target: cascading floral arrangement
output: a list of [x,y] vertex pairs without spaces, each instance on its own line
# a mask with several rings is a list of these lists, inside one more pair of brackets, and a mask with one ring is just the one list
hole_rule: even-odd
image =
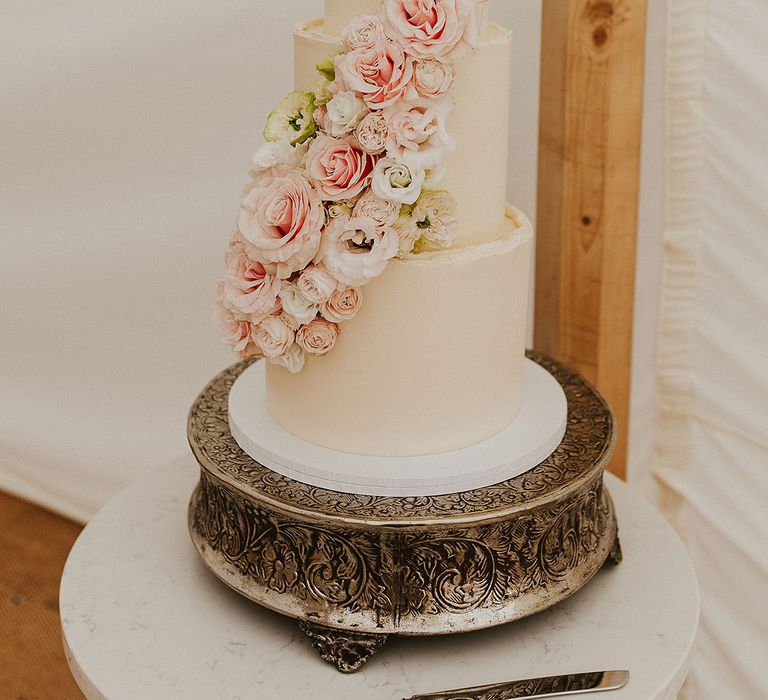
[[339,335],[339,325],[354,318],[362,303],[362,287],[383,273],[390,260],[452,245],[455,201],[449,193],[437,188],[454,145],[446,124],[454,105],[451,95],[457,58],[477,48],[482,0],[384,0],[380,14],[357,16],[342,34],[343,50],[317,67],[323,79],[315,92],[294,92],[283,99],[269,116],[264,132],[266,144],[255,154],[236,229],[225,256],[227,273],[220,283],[215,319],[224,340],[241,359],[267,358],[295,373],[303,369],[307,355],[324,355],[333,348]]

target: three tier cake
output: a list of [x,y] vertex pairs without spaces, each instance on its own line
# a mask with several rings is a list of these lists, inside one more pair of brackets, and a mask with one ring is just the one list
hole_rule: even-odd
[[225,338],[242,358],[267,357],[267,408],[276,422],[298,438],[338,451],[375,456],[411,456],[454,451],[490,438],[511,423],[520,407],[532,240],[531,225],[522,213],[506,203],[512,34],[488,19],[488,0],[453,0],[428,4],[405,0],[325,0],[325,18],[304,23],[295,30],[295,89],[270,115],[265,132],[267,143],[255,156],[236,231],[230,244],[217,319]]

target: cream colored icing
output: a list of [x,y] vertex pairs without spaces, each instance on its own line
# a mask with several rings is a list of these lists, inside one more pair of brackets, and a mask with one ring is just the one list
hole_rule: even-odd
[[294,375],[272,364],[267,369],[267,406],[274,419],[291,433],[306,440],[338,451],[381,456],[408,456],[452,451],[482,441],[508,426],[519,410],[531,264],[532,231],[530,223],[520,211],[510,207],[502,236],[486,244],[390,262],[383,275],[364,288],[364,305],[356,318],[342,325],[340,339],[332,352],[323,357],[310,357],[302,373]]
[[[448,158],[448,167],[439,187],[450,191],[457,200],[457,246],[468,245],[497,238],[503,226],[505,216],[509,141],[508,136],[512,40],[511,33],[495,23],[490,23],[482,30],[480,51],[457,62],[457,76],[453,93],[457,106],[449,121],[449,129],[456,142],[456,151]],[[295,34],[295,78],[297,90],[313,90],[320,80],[315,66],[340,48],[340,41],[323,20],[313,20],[298,27]],[[360,6],[362,0],[346,1],[345,7]]]

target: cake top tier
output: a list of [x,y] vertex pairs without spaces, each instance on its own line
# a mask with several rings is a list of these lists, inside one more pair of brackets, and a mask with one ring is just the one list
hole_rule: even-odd
[[[338,34],[348,25],[354,16],[362,14],[377,14],[382,4],[382,0],[325,0],[325,11],[326,27],[330,32]],[[483,25],[488,21],[488,7],[490,0],[475,0],[482,8]]]

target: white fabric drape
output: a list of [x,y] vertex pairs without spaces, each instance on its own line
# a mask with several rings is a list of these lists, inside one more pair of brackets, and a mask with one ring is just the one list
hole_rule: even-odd
[[[233,358],[217,340],[210,309],[223,265],[224,244],[234,222],[251,155],[257,147],[266,115],[292,85],[292,27],[301,20],[323,14],[323,0],[152,0],[51,3],[44,0],[0,0],[0,489],[12,491],[82,521],[137,476],[188,454],[184,418],[197,391]],[[494,2],[494,18],[520,31],[515,45],[510,200],[534,215],[540,1],[520,3]]]
[[667,216],[658,361],[659,414],[655,468],[660,504],[683,536],[694,559],[702,585],[703,603],[700,645],[687,692],[696,700],[768,698],[764,665],[768,647],[768,486],[768,162],[768,4],[761,0],[670,0],[668,17],[667,86]]

